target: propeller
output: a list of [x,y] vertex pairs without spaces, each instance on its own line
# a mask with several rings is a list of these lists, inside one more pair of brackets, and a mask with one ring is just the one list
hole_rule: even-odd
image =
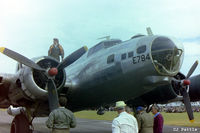
[[198,65],[198,60],[196,61],[195,62],[190,69],[186,77],[187,80],[192,74]]
[[54,79],[49,78],[48,81],[47,85],[48,95],[49,107],[51,111],[57,108],[58,108],[59,104],[58,103],[58,96],[56,86],[53,80]]
[[190,84],[190,80],[188,80],[189,78],[192,74],[196,68],[198,64],[198,61],[195,61],[195,62],[190,69],[186,77],[186,79],[182,80],[181,83],[181,92],[183,96],[183,101],[185,105],[186,110],[189,118],[190,122],[194,122],[194,118],[192,109],[190,101],[189,93],[187,92],[187,88],[188,88]]
[[56,86],[54,80],[53,80],[58,73],[59,70],[63,70],[63,69],[71,64],[81,57],[83,54],[87,52],[87,47],[85,46],[77,50],[68,56],[60,63],[58,65],[55,69],[55,67],[46,69],[42,68],[37,64],[31,60],[24,56],[16,52],[11,50],[4,47],[0,47],[0,52],[17,61],[33,69],[35,69],[42,73],[44,75],[48,78],[47,84],[46,86],[48,91],[48,95],[49,107],[51,111],[57,108],[58,108],[59,103],[58,100],[58,96]]
[[192,109],[190,101],[190,98],[188,93],[186,89],[183,89],[182,91],[183,99],[187,113],[189,118],[190,122],[194,122],[194,118]]
[[40,71],[45,71],[45,69],[41,68],[41,67],[31,60],[25,57],[20,54],[13,51],[4,47],[0,47],[0,52],[4,54],[5,55],[6,55],[11,58],[27,66]]
[[64,59],[57,67],[58,71],[59,70],[63,69],[68,66],[74,62],[84,54],[88,49],[86,46],[84,46],[82,47],[71,54]]

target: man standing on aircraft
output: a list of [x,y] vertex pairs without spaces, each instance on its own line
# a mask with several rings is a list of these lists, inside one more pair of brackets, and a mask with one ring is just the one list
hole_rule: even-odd
[[65,108],[67,100],[66,98],[62,97],[60,97],[59,100],[59,108],[52,111],[49,116],[48,120],[46,121],[46,125],[47,127],[52,129],[52,133],[69,133],[70,128],[72,128],[76,127],[76,120],[74,114],[69,110]]
[[138,133],[138,127],[137,120],[131,115],[126,112],[125,113],[125,109],[126,103],[125,105],[124,101],[118,101],[117,103],[116,101],[116,106],[115,108],[119,115],[119,116],[114,119],[112,123],[112,133]]
[[59,40],[56,38],[54,38],[53,41],[53,43],[50,47],[48,52],[48,56],[50,56],[58,60],[59,62],[60,60],[60,55],[63,61],[64,55],[64,51],[62,47],[59,43]]
[[159,111],[159,107],[157,105],[153,105],[155,106],[152,106],[152,112],[154,115],[154,120],[153,129],[153,133],[162,133],[164,120],[162,115],[161,115]]
[[136,117],[137,119],[139,131],[139,133],[153,133],[153,120],[154,120],[152,115],[148,113],[147,114],[145,110],[144,112],[144,108],[140,106],[136,108],[136,110],[138,113]]

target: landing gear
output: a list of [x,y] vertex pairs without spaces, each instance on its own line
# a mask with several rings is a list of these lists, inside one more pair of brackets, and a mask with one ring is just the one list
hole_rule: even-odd
[[32,130],[29,128],[33,125],[31,124],[30,124],[28,119],[25,114],[21,113],[21,114],[15,116],[15,117],[12,122],[11,126],[10,133],[32,133]]
[[103,115],[105,112],[105,108],[101,107],[97,110],[97,114],[99,115]]

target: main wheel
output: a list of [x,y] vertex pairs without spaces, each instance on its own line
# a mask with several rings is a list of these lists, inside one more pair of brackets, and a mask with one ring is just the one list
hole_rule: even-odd
[[31,133],[30,127],[29,126],[29,122],[27,118],[24,114],[20,114],[16,116],[15,117],[12,122],[11,126],[10,133]]

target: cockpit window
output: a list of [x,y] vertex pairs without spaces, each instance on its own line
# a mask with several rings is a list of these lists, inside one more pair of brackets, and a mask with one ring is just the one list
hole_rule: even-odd
[[146,45],[143,45],[137,48],[137,53],[140,54],[145,52],[146,50]]
[[117,39],[112,39],[110,40],[106,40],[99,43],[94,46],[95,47],[90,48],[87,56],[89,56],[101,50],[102,49],[111,47],[118,44],[122,42],[121,40]]
[[183,50],[178,48],[174,43],[173,41],[168,38],[164,37],[158,37],[153,41],[151,49],[153,62],[157,71],[162,74],[167,75],[172,75],[176,73],[179,69],[181,63],[182,63],[181,59],[183,51]]
[[111,47],[122,42],[121,40],[109,40],[104,42],[104,47],[107,48]]
[[93,55],[91,54],[95,53],[100,50],[104,48],[103,44],[101,43],[100,43],[96,45],[90,49],[89,48],[88,56]]

